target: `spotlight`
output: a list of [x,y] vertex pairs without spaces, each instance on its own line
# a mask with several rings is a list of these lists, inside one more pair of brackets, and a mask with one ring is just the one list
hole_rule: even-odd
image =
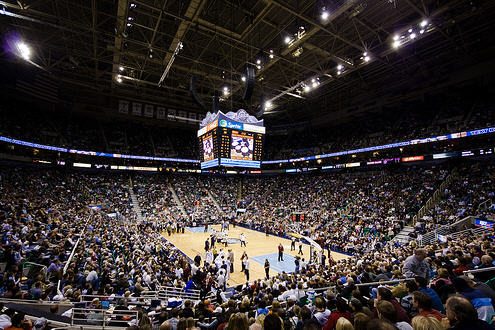
[[321,14],[321,18],[324,22],[325,21],[329,18],[329,13],[328,11],[324,9]]
[[292,39],[291,38],[290,36],[286,36],[284,40],[285,43],[288,44],[290,43]]
[[259,71],[261,69],[261,65],[258,65],[256,66]]
[[119,70],[120,72],[124,71],[124,67],[123,66],[119,66]]
[[411,27],[409,30],[408,28],[408,32],[411,33],[413,33],[411,32],[413,31]]
[[116,79],[116,80],[118,83],[122,83],[123,80],[122,79],[120,75],[118,75]]
[[257,59],[256,62],[256,64],[260,65],[261,64],[261,60],[259,59]]
[[149,51],[148,55],[151,60],[153,57],[153,50],[151,49],[149,49]]
[[311,89],[312,88],[308,85],[305,85],[304,88],[304,92],[309,92]]
[[395,41],[394,41],[392,45],[394,49],[395,47],[396,49],[399,48],[400,44],[400,42],[401,41],[397,40]]
[[393,40],[396,41],[400,39],[400,36],[398,35],[394,35]]
[[138,6],[134,3],[131,3],[130,5],[130,9],[134,9]]
[[422,21],[421,20],[420,26],[422,27],[426,27],[428,25],[428,21],[426,19]]
[[363,54],[364,57],[368,56],[368,54],[369,53],[365,52]]
[[271,101],[266,101],[265,104],[265,109],[269,109],[272,108],[273,105]]
[[18,49],[19,56],[26,60],[29,60],[31,56],[31,50],[29,46],[25,43],[24,42],[21,42],[17,43],[17,51]]
[[341,71],[343,69],[343,65],[339,64],[338,66],[337,64],[337,70]]
[[270,51],[269,58],[272,59],[274,58],[274,52],[271,48],[270,50],[269,53]]
[[226,86],[224,86],[223,89],[223,95],[226,96],[229,94],[229,88]]
[[315,88],[320,84],[316,81],[315,80],[312,84],[312,87]]
[[132,21],[130,22],[134,21],[134,17],[129,16],[128,19],[128,21]]
[[241,80],[242,82],[246,82],[246,76],[242,75],[244,76],[241,76]]
[[338,72],[337,70],[337,75],[341,75],[342,72],[339,70]]
[[411,33],[410,35],[410,39],[415,39],[417,35],[415,34],[417,33]]
[[369,62],[370,60],[370,56],[364,56],[364,60],[365,62]]
[[420,34],[424,34],[425,30],[423,29],[422,28],[419,32]]
[[128,27],[132,27],[132,23],[129,22],[125,25]]

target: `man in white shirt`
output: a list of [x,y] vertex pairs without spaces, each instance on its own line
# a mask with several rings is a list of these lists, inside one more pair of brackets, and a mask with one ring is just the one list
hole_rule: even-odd
[[246,280],[249,281],[249,272],[250,262],[247,256],[244,261],[244,265],[245,269]]

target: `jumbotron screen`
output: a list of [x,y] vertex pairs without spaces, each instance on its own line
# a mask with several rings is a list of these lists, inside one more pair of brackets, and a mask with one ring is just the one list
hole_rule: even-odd
[[255,168],[260,168],[263,152],[263,147],[265,128],[260,126],[237,122],[220,117],[218,119],[210,123],[198,131],[198,135],[201,159],[201,169],[206,169],[216,167]]

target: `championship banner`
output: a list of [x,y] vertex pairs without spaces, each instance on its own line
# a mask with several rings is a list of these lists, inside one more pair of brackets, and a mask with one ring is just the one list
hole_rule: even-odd
[[132,109],[132,114],[138,116],[142,116],[142,104],[140,103],[135,103],[134,101]]
[[128,114],[129,112],[129,102],[124,100],[119,100],[118,112],[122,114]]
[[157,107],[156,118],[158,119],[162,119],[162,120],[166,119],[166,109],[162,107]]
[[154,107],[154,106],[150,104],[146,104],[144,110],[144,117],[152,118],[153,117]]

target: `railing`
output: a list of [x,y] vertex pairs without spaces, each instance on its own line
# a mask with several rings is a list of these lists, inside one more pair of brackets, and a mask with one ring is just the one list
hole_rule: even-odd
[[495,267],[486,267],[488,268],[475,269],[471,270],[463,271],[464,274],[472,274],[485,272],[490,271],[495,271]]
[[457,169],[454,168],[450,175],[440,184],[440,185],[433,194],[413,218],[413,224],[415,225],[417,221],[423,217],[426,213],[429,210],[436,204],[442,196],[445,189],[457,176]]
[[[71,317],[71,325],[80,325],[86,329],[87,327],[96,326],[101,329],[112,328],[119,328],[128,327],[131,320],[136,324],[139,324],[138,311],[117,311],[109,309],[76,308],[73,307]],[[108,324],[112,322],[112,326]]]
[[361,283],[355,285],[358,287],[373,286],[377,285],[393,284],[400,283],[405,281],[414,280],[414,278],[406,278],[404,279],[400,279],[385,281],[372,282],[366,283]]
[[200,300],[200,290],[192,289],[187,290],[183,288],[169,287],[164,286],[155,291],[143,291],[141,294],[142,297],[161,300],[165,301],[171,298],[175,298],[186,299],[196,301]]
[[472,223],[472,216],[468,216],[452,224],[444,225],[438,228],[423,235],[422,238],[418,244],[421,246],[427,245],[437,241],[438,235],[450,235],[459,231],[455,229],[466,223]]
[[[485,210],[492,204],[493,204],[492,198],[491,200],[490,198],[484,201],[479,204],[477,210],[480,212]],[[490,203],[491,204],[487,206],[488,203]]]

